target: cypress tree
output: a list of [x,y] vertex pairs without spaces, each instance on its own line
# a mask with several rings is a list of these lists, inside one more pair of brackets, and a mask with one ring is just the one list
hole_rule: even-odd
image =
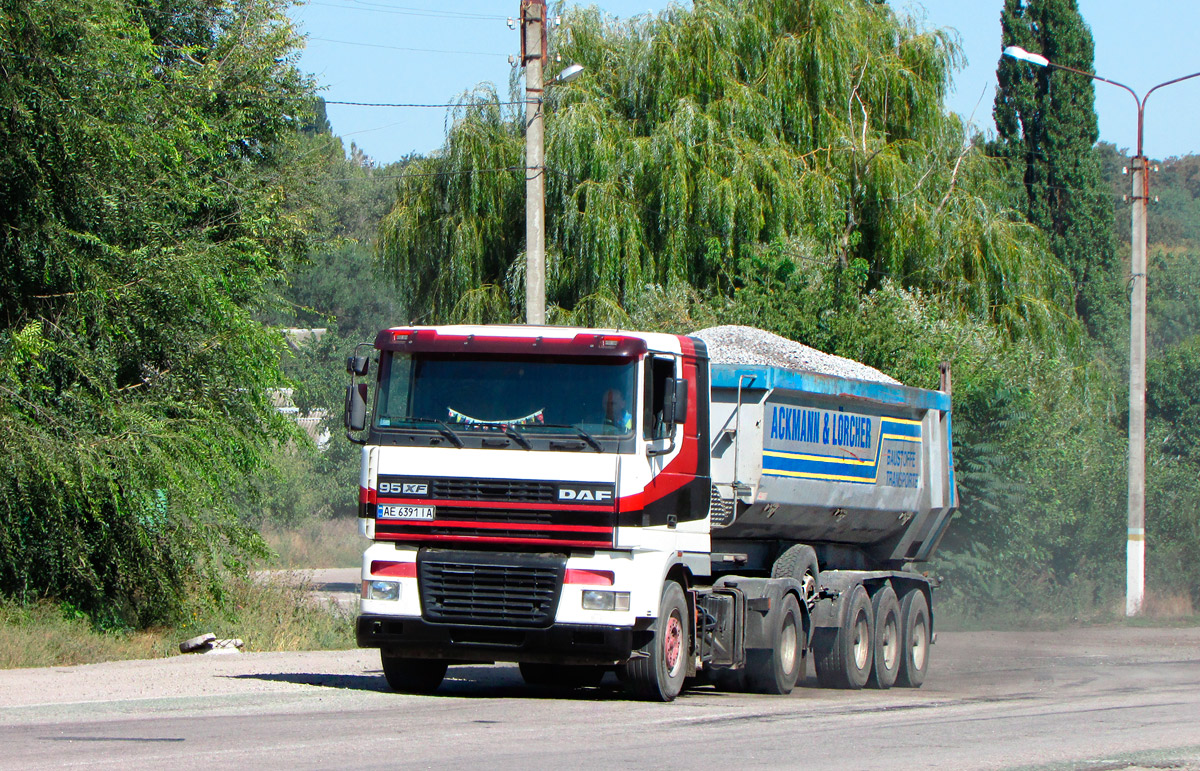
[[[1113,235],[1113,209],[1095,148],[1099,135],[1094,103],[1094,82],[1083,75],[1047,68],[1002,56],[997,69],[998,84],[993,113],[998,135],[992,153],[1006,160],[1019,181],[1018,208],[1023,208],[1030,222],[1046,233],[1052,253],[1069,272],[1073,282],[1075,309],[1095,338],[1114,333],[1121,323],[1120,267]],[[1002,47],[1015,45],[1047,57],[1052,62],[1091,73],[1094,48],[1092,34],[1079,12],[1076,0],[1006,0],[1001,17]]]

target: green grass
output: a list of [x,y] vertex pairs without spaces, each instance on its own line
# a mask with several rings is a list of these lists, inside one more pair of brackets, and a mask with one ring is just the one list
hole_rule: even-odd
[[58,666],[128,659],[158,658],[179,654],[178,643],[209,631],[219,638],[241,638],[247,651],[317,650],[354,648],[353,613],[339,608],[335,604],[317,602],[303,587],[239,579],[231,582],[220,604],[199,599],[193,602],[188,618],[173,626],[133,632],[109,632],[97,630],[86,617],[67,605],[46,601],[28,605],[0,599],[0,668]]

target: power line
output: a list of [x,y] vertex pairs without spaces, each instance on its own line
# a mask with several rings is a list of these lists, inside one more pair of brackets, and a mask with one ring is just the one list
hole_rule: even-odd
[[379,3],[364,2],[363,0],[357,0],[349,4],[342,4],[313,1],[308,4],[350,10],[398,15],[477,21],[505,21],[507,17],[496,15],[468,13],[396,6]]
[[367,182],[379,180],[398,180],[413,177],[443,177],[490,173],[502,173],[526,171],[525,167],[510,167],[486,168],[452,171],[424,172],[407,172],[395,175],[375,174],[366,174],[360,177],[327,178],[315,177],[309,181],[315,184],[325,182]]
[[[105,77],[139,86],[160,88],[169,93],[173,89],[188,91],[207,96],[220,96],[238,98],[247,101],[277,103],[281,102],[310,103],[321,96],[315,93],[305,93],[268,95],[259,92],[216,89],[181,81],[167,82],[129,72],[116,72],[70,62],[52,61],[36,56],[7,51],[2,51],[4,55],[29,61],[45,66],[52,66],[65,64],[75,71]],[[451,103],[381,103],[333,100],[325,99],[325,104],[368,107],[449,109],[461,107],[524,105],[525,100]]]
[[310,40],[355,46],[387,49],[412,52],[486,56],[503,57],[508,56],[505,54],[491,52],[469,51],[406,47],[331,39],[318,37],[309,37]]
[[450,109],[459,107],[524,105],[525,100],[515,101],[499,101],[452,103],[448,104],[442,103],[374,103],[332,100],[327,99],[324,103],[338,105],[368,107],[415,108],[437,108]]

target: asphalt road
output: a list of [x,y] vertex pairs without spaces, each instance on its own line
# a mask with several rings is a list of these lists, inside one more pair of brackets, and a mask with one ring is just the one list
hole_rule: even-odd
[[669,705],[630,702],[611,678],[599,689],[563,693],[524,687],[514,666],[453,668],[438,695],[423,697],[387,693],[374,651],[181,656],[169,659],[0,672],[0,768],[354,768],[715,767],[721,768],[940,769],[1032,767],[1106,769],[1145,768],[1200,769],[1200,629],[1084,628],[1058,632],[942,633],[933,649],[930,676],[920,690],[842,692],[817,689],[812,676],[788,698],[724,693],[697,688]]

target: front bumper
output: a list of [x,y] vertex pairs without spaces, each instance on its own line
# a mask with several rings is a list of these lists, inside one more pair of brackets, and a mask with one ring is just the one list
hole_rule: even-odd
[[543,629],[504,628],[481,626],[431,624],[420,618],[364,614],[357,617],[356,634],[358,647],[386,649],[390,654],[411,658],[439,659],[470,662],[489,662],[500,661],[566,664],[618,664],[629,659],[633,650],[644,644],[650,638],[649,620],[632,627],[589,625],[557,625]]

